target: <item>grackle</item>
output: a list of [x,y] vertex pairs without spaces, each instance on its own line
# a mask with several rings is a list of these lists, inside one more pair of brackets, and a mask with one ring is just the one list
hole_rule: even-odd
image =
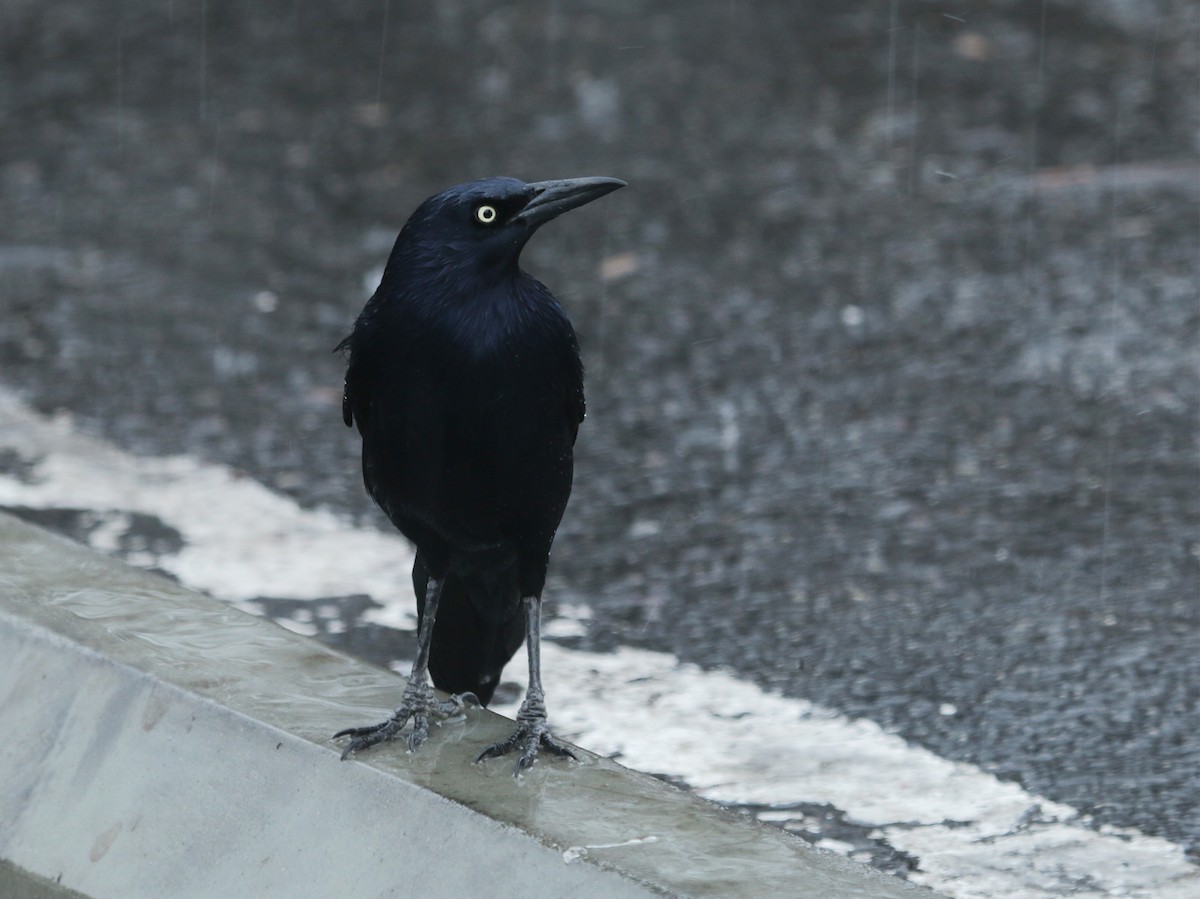
[[[341,757],[396,737],[411,719],[410,751],[427,741],[429,719],[457,714],[470,701],[488,704],[504,667],[526,639],[530,680],[513,735],[484,749],[477,762],[519,750],[516,773],[532,765],[540,747],[560,756],[575,756],[550,735],[540,673],[540,607],[551,545],[572,488],[574,442],[585,412],[582,368],[574,328],[549,289],[519,268],[519,253],[537,228],[558,215],[625,186],[615,178],[590,177],[528,184],[511,178],[491,178],[458,185],[423,202],[400,231],[379,286],[338,348],[349,352],[343,401],[343,420],[361,432],[364,481],[369,494],[416,549],[413,577],[419,616],[417,655],[401,703],[385,722],[338,732],[351,738]],[[449,700],[437,702],[428,677],[450,695]]]

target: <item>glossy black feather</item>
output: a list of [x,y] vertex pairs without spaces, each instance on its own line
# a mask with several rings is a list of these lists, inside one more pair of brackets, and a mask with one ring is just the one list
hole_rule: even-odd
[[[502,668],[521,645],[524,629],[520,598],[541,596],[554,535],[571,493],[574,443],[585,412],[583,373],[576,337],[566,314],[547,288],[518,267],[520,248],[540,223],[533,215],[540,187],[509,179],[490,179],[458,186],[421,204],[398,236],[379,286],[339,348],[349,351],[342,416],[361,431],[364,481],[371,496],[419,551],[413,577],[422,615],[428,576],[445,579],[432,639],[430,670],[435,685],[450,692],[474,691],[485,703],[492,695]],[[477,220],[481,203],[497,211],[490,227]]]

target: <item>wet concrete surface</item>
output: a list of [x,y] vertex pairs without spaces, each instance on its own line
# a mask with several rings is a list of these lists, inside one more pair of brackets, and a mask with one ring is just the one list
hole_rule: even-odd
[[[631,189],[548,229],[525,252],[525,266],[553,288],[575,318],[588,368],[589,417],[580,435],[576,490],[556,547],[547,599],[593,607],[588,647],[640,644],[735,670],[763,685],[877,721],[947,757],[975,762],[1040,794],[1200,850],[1200,499],[1198,337],[1197,7],[1193,2],[1000,2],[590,4],[442,2],[432,11],[389,2],[321,12],[303,4],[6,4],[0,11],[0,276],[0,377],[43,411],[69,410],[83,427],[141,453],[188,452],[236,466],[282,491],[386,526],[360,488],[355,437],[339,423],[341,361],[330,353],[362,304],[399,226],[419,199],[451,183],[498,172],[531,179],[596,174],[624,177]],[[382,651],[377,634],[363,633],[366,654]]]
[[[508,765],[471,765],[479,746],[508,735],[512,721],[480,709],[444,723],[438,740],[416,759],[376,752],[340,765],[329,737],[340,721],[384,714],[399,678],[282,630],[273,624],[0,515],[0,718],[6,732],[39,734],[45,751],[32,753],[13,740],[3,747],[0,804],[6,811],[0,852],[19,867],[95,897],[159,897],[166,882],[180,899],[240,893],[255,896],[605,897],[702,896],[726,898],[786,895],[827,899],[934,897],[938,895],[785,836],[581,749],[571,765],[545,765],[514,778]],[[445,853],[469,848],[469,863],[445,864]]]

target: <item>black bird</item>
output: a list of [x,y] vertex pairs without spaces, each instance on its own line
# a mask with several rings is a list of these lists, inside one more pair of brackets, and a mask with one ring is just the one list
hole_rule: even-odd
[[[520,749],[516,773],[532,764],[540,746],[560,756],[574,756],[550,735],[540,673],[540,607],[551,545],[572,489],[574,441],[585,413],[583,374],[576,337],[568,317],[548,289],[518,267],[519,253],[537,228],[558,215],[625,186],[619,179],[593,177],[528,184],[511,178],[492,178],[460,184],[423,202],[400,231],[379,286],[338,348],[350,351],[343,400],[343,419],[361,432],[364,481],[369,494],[417,550],[413,578],[419,613],[418,653],[401,703],[387,721],[336,733],[352,738],[341,757],[395,737],[411,718],[410,751],[428,739],[428,719],[457,713],[471,700],[489,703],[504,666],[527,639],[530,683],[511,738],[483,749],[478,761]],[[427,676],[451,698],[437,703]]]

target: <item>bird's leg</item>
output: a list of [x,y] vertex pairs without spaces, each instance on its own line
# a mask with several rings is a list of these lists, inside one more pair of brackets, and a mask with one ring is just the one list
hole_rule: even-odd
[[414,727],[407,740],[409,751],[416,751],[428,739],[428,720],[431,715],[438,718],[450,717],[462,711],[468,703],[478,705],[476,697],[470,693],[452,695],[446,702],[437,703],[428,676],[428,666],[433,629],[443,580],[429,577],[421,625],[418,632],[418,651],[400,704],[388,719],[376,725],[345,729],[335,734],[334,739],[347,736],[352,737],[341,756],[343,760],[356,751],[393,739],[411,718]]
[[554,738],[549,731],[545,702],[540,673],[540,621],[541,601],[539,597],[530,596],[524,599],[526,618],[526,631],[529,666],[529,682],[525,699],[517,715],[518,727],[510,737],[503,741],[489,745],[477,757],[476,762],[499,757],[519,748],[521,752],[514,770],[514,776],[519,776],[522,770],[532,766],[537,755],[539,748],[543,747],[560,757],[576,758],[573,752]]

